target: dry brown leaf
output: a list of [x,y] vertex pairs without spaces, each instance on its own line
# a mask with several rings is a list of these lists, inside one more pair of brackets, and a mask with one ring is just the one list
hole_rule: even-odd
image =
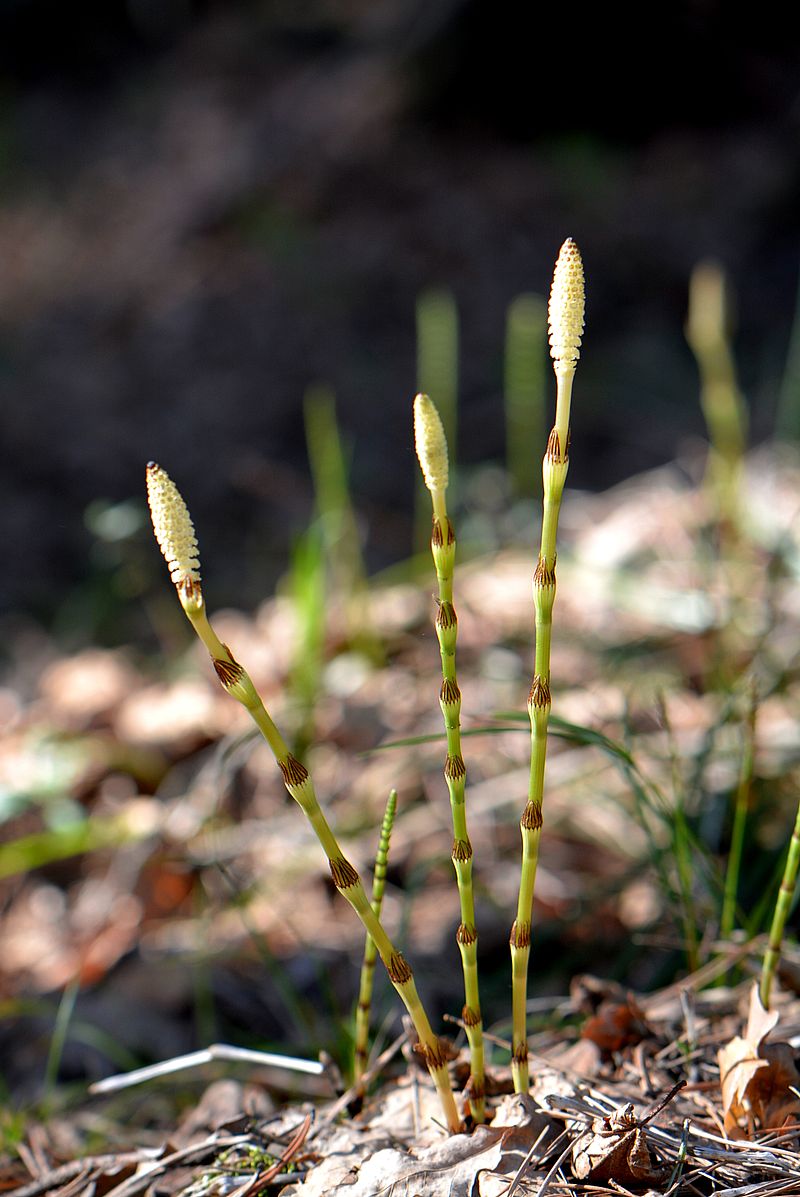
[[606,1001],[601,1003],[596,1013],[586,1021],[581,1031],[581,1038],[594,1042],[606,1056],[621,1051],[626,1047],[638,1045],[649,1032],[644,1013],[630,994],[624,1002]]
[[647,1182],[660,1182],[668,1174],[669,1168],[660,1163],[649,1147],[642,1121],[635,1116],[633,1103],[629,1104],[605,1118],[597,1118],[592,1121],[591,1129],[578,1137],[573,1145],[572,1156],[572,1168],[577,1179],[596,1183],[614,1181],[619,1184],[641,1184]]
[[778,1023],[778,1012],[765,1010],[759,998],[758,984],[754,983],[751,990],[748,1020],[744,1036],[736,1036],[718,1052],[725,1131],[735,1137],[743,1137],[759,1128],[779,1126],[791,1117],[800,1115],[800,1099],[791,1089],[800,1086],[800,1076],[795,1065],[792,1049],[785,1043],[764,1044],[765,1039]]

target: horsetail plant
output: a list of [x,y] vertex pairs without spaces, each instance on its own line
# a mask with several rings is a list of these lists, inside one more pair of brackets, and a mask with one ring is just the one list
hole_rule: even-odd
[[540,549],[533,582],[535,617],[535,649],[534,672],[528,702],[531,731],[531,760],[528,799],[521,818],[522,856],[517,912],[510,934],[512,969],[512,1073],[515,1092],[526,1092],[529,1084],[526,1006],[533,901],[541,827],[548,726],[551,706],[550,669],[552,614],[556,589],[556,541],[559,511],[568,468],[571,393],[584,325],[584,282],[582,260],[577,246],[571,238],[563,243],[555,267],[548,311],[550,351],[557,383],[556,413],[543,461],[543,509]]
[[[366,937],[356,1012],[354,1055],[354,1080],[359,1083],[367,1069],[370,1016],[377,950],[369,933]],[[387,872],[388,856],[397,803],[397,791],[392,789],[389,795],[381,828],[373,875],[371,905],[376,918],[380,919]]]
[[772,984],[780,957],[785,924],[791,908],[800,867],[800,804],[799,804],[771,924],[767,947],[762,966],[759,991],[761,1002],[765,1009],[769,1009]]
[[447,512],[446,493],[449,477],[447,442],[443,426],[435,405],[427,395],[418,394],[414,401],[415,444],[425,483],[431,494],[433,510],[431,548],[438,584],[437,609],[435,627],[441,655],[443,683],[439,695],[446,733],[447,751],[444,772],[450,798],[454,840],[451,855],[457,878],[461,919],[456,936],[462,960],[465,997],[462,1018],[470,1046],[471,1072],[467,1089],[472,1117],[476,1123],[483,1122],[485,1114],[484,1044],[478,985],[477,942],[472,874],[473,852],[467,829],[465,794],[466,769],[461,750],[460,714],[461,697],[456,674],[457,617],[453,603],[453,574],[456,544],[455,533]]
[[370,904],[358,873],[345,857],[320,806],[307,768],[290,753],[247,672],[218,638],[207,617],[201,583],[197,542],[189,512],[175,484],[161,467],[152,461],[147,468],[147,490],[155,535],[168,566],[182,607],[195,631],[211,655],[213,667],[224,690],[243,705],[263,735],[281,771],[286,789],[307,817],[327,857],[334,885],[353,907],[373,941],[393,985],[409,1013],[419,1039],[419,1050],[429,1071],[440,1100],[445,1122],[451,1132],[459,1131],[461,1124],[448,1076],[446,1059],[441,1043],[433,1031],[418,994],[410,966],[387,935]]

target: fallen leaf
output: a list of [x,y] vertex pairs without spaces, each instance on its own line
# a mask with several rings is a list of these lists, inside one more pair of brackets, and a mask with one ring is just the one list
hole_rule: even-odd
[[643,1122],[635,1116],[633,1103],[628,1104],[608,1117],[593,1119],[590,1130],[579,1136],[573,1145],[572,1156],[572,1168],[577,1179],[596,1183],[614,1181],[619,1184],[638,1184],[663,1180],[670,1169],[660,1162],[648,1144]]
[[629,993],[624,1001],[602,1001],[594,1015],[588,1018],[581,1031],[581,1039],[592,1041],[607,1056],[640,1043],[649,1033],[644,1013]]
[[800,1087],[800,1075],[794,1062],[794,1054],[789,1044],[780,1042],[768,1044],[764,1042],[779,1020],[778,1012],[765,1010],[759,998],[758,984],[754,983],[751,990],[748,1020],[744,1036],[736,1036],[718,1052],[725,1131],[734,1137],[752,1136],[756,1129],[781,1126],[790,1118],[800,1116],[800,1099],[792,1090]]
[[290,1185],[282,1191],[285,1197],[377,1197],[408,1197],[424,1193],[426,1197],[468,1197],[476,1192],[482,1176],[492,1176],[503,1189],[520,1169],[531,1146],[540,1138],[544,1155],[558,1132],[558,1127],[525,1095],[513,1098],[514,1109],[505,1108],[503,1125],[480,1126],[471,1134],[461,1134],[438,1140],[425,1150],[407,1151],[389,1147],[363,1157],[355,1139],[350,1153],[346,1148],[327,1153],[321,1164],[312,1170],[301,1186]]

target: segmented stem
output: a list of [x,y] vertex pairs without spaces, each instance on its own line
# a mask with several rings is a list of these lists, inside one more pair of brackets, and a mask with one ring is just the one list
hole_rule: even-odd
[[[367,1069],[368,1059],[369,1027],[377,950],[371,937],[367,934],[360,978],[359,994],[356,1011],[354,1054],[354,1080],[359,1081]],[[397,803],[397,791],[393,789],[390,793],[385,810],[374,868],[371,905],[376,917],[380,919],[386,876],[391,834]]]
[[780,887],[777,898],[768,940],[768,947],[764,957],[760,982],[760,998],[765,1009],[769,1009],[771,990],[780,957],[785,924],[790,911],[800,866],[800,804],[799,804]]
[[522,849],[520,883],[516,916],[510,934],[512,970],[512,1074],[515,1092],[526,1092],[529,1085],[526,1002],[532,914],[540,836],[543,823],[542,811],[548,728],[551,705],[550,670],[552,614],[556,590],[556,541],[560,506],[568,468],[570,410],[572,386],[583,326],[583,270],[578,248],[570,238],[562,246],[555,270],[549,308],[551,355],[557,382],[556,417],[543,460],[543,509],[540,550],[533,581],[535,620],[535,644],[534,673],[527,703],[531,727],[531,758],[528,797],[520,822]]
[[446,734],[447,752],[444,772],[450,799],[454,840],[451,855],[457,879],[461,918],[456,937],[462,961],[465,998],[462,1017],[470,1047],[471,1070],[467,1089],[472,1117],[477,1124],[485,1119],[485,1066],[483,1032],[479,993],[477,955],[477,934],[472,876],[473,849],[468,835],[465,795],[466,770],[461,749],[460,715],[461,699],[456,672],[457,617],[453,603],[453,575],[456,545],[455,532],[447,514],[445,495],[447,483],[447,449],[443,428],[434,404],[427,396],[417,395],[414,406],[416,446],[426,484],[432,495],[433,515],[431,549],[438,582],[437,610],[435,627],[440,650],[443,677],[440,699]]
[[[176,547],[183,551],[186,538],[185,524],[177,533],[160,518],[161,506],[150,503],[158,542],[171,569],[181,603],[194,629],[209,651],[216,674],[223,688],[244,706],[266,740],[281,771],[286,788],[308,819],[326,855],[334,884],[356,912],[374,943],[393,985],[410,1015],[419,1039],[418,1050],[424,1059],[438,1093],[447,1127],[457,1133],[461,1125],[448,1075],[445,1053],[427,1018],[415,985],[411,968],[385,932],[370,904],[358,873],[344,855],[318,801],[309,772],[290,752],[247,673],[213,631],[206,614],[199,580],[199,569],[193,560],[192,567],[196,576],[191,578],[175,577]],[[176,508],[192,527],[187,512],[177,489],[162,469],[152,462],[148,466],[148,493],[162,494],[171,487],[180,502],[170,507],[171,514]]]

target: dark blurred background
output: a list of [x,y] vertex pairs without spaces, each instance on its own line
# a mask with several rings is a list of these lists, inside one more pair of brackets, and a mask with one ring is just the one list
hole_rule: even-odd
[[415,302],[425,287],[446,287],[457,299],[461,328],[459,460],[503,458],[502,357],[506,306],[520,291],[546,292],[558,246],[570,234],[583,250],[588,282],[587,332],[576,397],[571,483],[596,488],[670,459],[703,430],[694,365],[683,338],[688,276],[698,259],[716,257],[727,270],[737,303],[736,349],[755,442],[773,434],[796,304],[800,234],[800,45],[774,8],[697,2],[658,6],[631,21],[615,6],[531,8],[501,0],[117,0],[66,6],[61,0],[4,0],[0,7],[0,542],[3,550],[0,607],[73,632],[103,587],[92,587],[106,566],[99,540],[137,536],[145,461],[157,458],[179,481],[198,525],[215,603],[255,604],[275,581],[292,537],[308,519],[312,498],[304,446],[302,398],[310,383],[330,383],[352,452],[352,484],[373,569],[409,553],[413,479],[409,405],[415,389]]

